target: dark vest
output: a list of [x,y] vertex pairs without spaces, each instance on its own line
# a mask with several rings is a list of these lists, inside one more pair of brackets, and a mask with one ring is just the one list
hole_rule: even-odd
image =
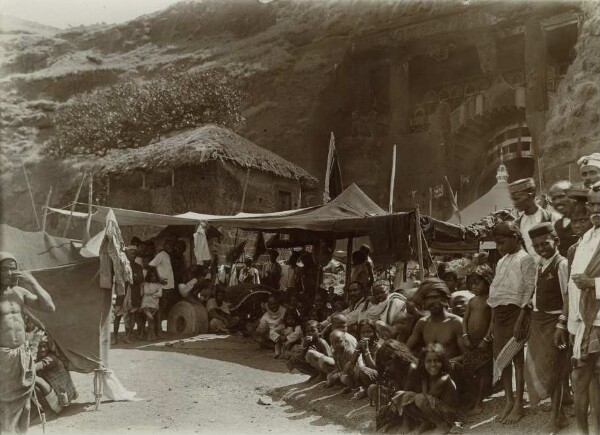
[[569,247],[578,241],[578,237],[573,233],[570,222],[565,228],[562,218],[555,223],[554,227],[560,241],[558,248],[559,252],[561,256],[566,257],[568,252]]
[[557,256],[547,268],[542,272],[538,267],[538,272],[536,290],[536,306],[538,310],[547,312],[561,310],[563,306],[563,302],[558,272],[558,265],[563,258],[562,256]]

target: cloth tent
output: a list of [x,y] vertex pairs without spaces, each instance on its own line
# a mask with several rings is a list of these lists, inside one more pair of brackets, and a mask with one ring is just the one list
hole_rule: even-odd
[[247,230],[287,233],[297,231],[328,232],[334,234],[336,239],[368,235],[369,231],[368,219],[375,216],[383,216],[388,214],[366,195],[356,184],[352,184],[338,196],[329,203],[319,206],[281,213],[276,213],[265,215],[236,216],[221,218],[215,217],[207,221],[216,226],[232,226]]
[[[508,174],[504,165],[500,165],[498,169],[496,177],[497,181],[495,185],[486,193],[471,204],[460,211],[462,225],[470,225],[478,222],[486,216],[497,211],[505,209],[511,209],[513,205],[508,188]],[[458,217],[454,216],[448,222],[458,224]]]
[[99,287],[98,273],[99,263],[97,258],[82,258],[69,239],[51,236],[43,232],[26,232],[1,223],[0,228],[0,250],[10,252],[17,258],[20,269],[30,271],[42,286],[51,296],[56,306],[55,313],[46,313],[30,310],[33,315],[44,325],[68,361],[67,368],[72,371],[90,373],[106,364],[106,357],[108,349],[108,336],[104,336],[102,330],[108,330],[107,325],[110,320],[111,300],[112,295],[110,290],[104,290]]

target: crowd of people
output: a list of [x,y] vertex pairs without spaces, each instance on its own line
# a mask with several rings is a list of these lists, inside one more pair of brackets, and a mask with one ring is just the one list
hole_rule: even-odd
[[572,403],[579,433],[589,434],[589,416],[596,431],[600,425],[598,401],[600,365],[600,153],[580,159],[582,188],[565,181],[556,182],[549,190],[549,203],[543,207],[533,178],[519,180],[508,185],[512,200],[519,213],[516,220],[495,223],[491,234],[501,259],[495,265],[487,263],[486,256],[478,256],[474,267],[463,284],[454,271],[441,269],[440,278],[429,277],[412,288],[392,289],[389,279],[376,279],[366,246],[353,254],[353,279],[346,287],[346,299],[319,289],[308,306],[300,302],[295,289],[270,296],[265,313],[258,323],[254,337],[260,347],[274,348],[274,357],[286,359],[288,368],[308,375],[310,380],[322,381],[325,389],[338,385],[355,400],[368,399],[377,406],[377,429],[384,431],[434,430],[444,433],[450,431],[463,415],[481,413],[483,401],[498,386],[504,391],[504,406],[497,419],[504,424],[516,424],[524,415],[525,390],[532,408],[545,399],[550,399],[551,415],[545,427],[548,433],[557,433],[569,423],[564,407]]
[[[497,223],[491,233],[501,258],[495,266],[479,255],[464,282],[451,270],[441,268],[437,276],[396,289],[388,276],[376,273],[366,244],[352,255],[352,271],[343,296],[319,286],[320,272],[311,252],[297,251],[282,265],[276,250],[268,251],[269,260],[259,269],[248,256],[240,267],[218,269],[213,265],[187,265],[185,241],[167,236],[158,252],[154,242],[134,238],[125,249],[132,271],[132,280],[116,290],[113,343],[118,342],[121,319],[125,325],[124,341],[156,339],[161,333],[162,320],[176,301],[183,299],[206,305],[211,333],[227,333],[238,330],[251,335],[260,347],[272,349],[274,357],[285,361],[290,371],[297,370],[327,388],[339,386],[355,400],[368,400],[377,407],[376,424],[381,431],[451,431],[464,413],[479,414],[484,400],[498,382],[504,391],[505,405],[497,420],[512,425],[523,417],[525,390],[533,407],[546,398],[551,400],[551,415],[546,428],[553,434],[568,424],[563,406],[574,401],[577,427],[582,434],[589,434],[588,415],[591,411],[593,428],[600,427],[598,399],[600,366],[600,152],[580,159],[582,188],[561,180],[549,189],[550,204],[545,208],[536,200],[537,188],[533,179],[518,180],[508,185],[519,218]],[[18,272],[17,261],[10,253],[0,253],[2,326],[0,337],[0,367],[3,376],[0,388],[0,432],[25,431],[29,421],[29,400],[23,390],[40,392],[38,397],[57,413],[77,396],[61,358],[48,339],[40,340],[36,359],[24,350],[35,327],[25,322],[24,308],[30,305],[43,312],[56,309],[49,295],[29,273]],[[243,319],[230,309],[224,289],[234,284],[262,284],[273,289],[260,316]],[[18,277],[31,291],[15,285]],[[27,373],[39,372],[38,381]]]

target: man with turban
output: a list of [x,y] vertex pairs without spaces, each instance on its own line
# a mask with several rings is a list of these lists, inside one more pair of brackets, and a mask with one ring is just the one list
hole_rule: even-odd
[[580,174],[584,188],[589,189],[596,183],[600,181],[600,153],[596,152],[588,156],[584,156],[580,158],[577,162],[580,168]]
[[[25,324],[25,308],[29,307],[40,311],[53,312],[55,307],[51,297],[40,285],[34,277],[28,272],[19,272],[16,258],[8,252],[0,252],[0,433],[25,433],[29,427],[30,407],[30,401],[35,383],[35,376],[33,356],[26,341]],[[25,285],[28,289],[20,286]]]
[[418,320],[412,334],[406,343],[412,351],[420,351],[422,347],[434,343],[440,343],[444,348],[446,355],[451,362],[462,362],[465,346],[462,337],[462,318],[447,311],[451,294],[445,282],[436,278],[428,278],[421,284],[414,297],[415,303],[430,314]]

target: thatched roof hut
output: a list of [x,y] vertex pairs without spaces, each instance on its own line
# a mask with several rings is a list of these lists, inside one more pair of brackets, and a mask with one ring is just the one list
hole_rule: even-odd
[[315,188],[319,181],[302,168],[286,160],[280,156],[257,145],[227,128],[211,125],[205,125],[200,127],[182,132],[163,139],[155,143],[139,148],[111,151],[102,161],[98,172],[103,175],[122,175],[140,170],[160,169],[171,169],[198,166],[211,161],[220,161],[229,162],[239,166],[273,174],[288,179],[298,180],[302,185],[308,188]]

